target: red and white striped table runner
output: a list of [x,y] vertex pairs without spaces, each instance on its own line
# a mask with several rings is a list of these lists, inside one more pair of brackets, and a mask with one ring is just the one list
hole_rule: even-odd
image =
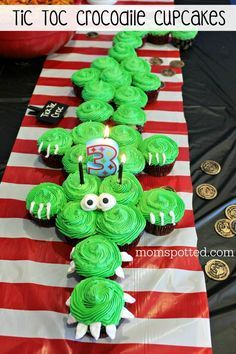
[[[147,256],[156,250],[196,250],[197,238],[192,207],[192,186],[189,165],[188,133],[183,111],[182,92],[182,76],[181,69],[175,69],[176,75],[172,77],[165,77],[160,74],[162,70],[169,67],[170,60],[179,59],[179,51],[170,45],[158,46],[147,44],[138,51],[138,55],[147,59],[156,56],[164,60],[161,66],[153,66],[153,71],[166,83],[159,95],[158,101],[146,108],[148,120],[143,137],[156,133],[168,135],[176,141],[180,148],[180,155],[170,176],[157,178],[142,174],[140,180],[145,190],[165,185],[172,185],[185,201],[186,209],[185,215],[175,231],[168,236],[156,237],[146,233],[142,237],[136,250],[149,250],[146,256],[137,257],[133,249],[134,260],[125,270],[126,279],[122,281],[123,288],[137,299],[136,303],[128,306],[137,318],[121,324],[115,340],[101,339],[95,343],[87,336],[80,343],[74,340],[75,329],[66,327],[67,310],[65,302],[75,284],[75,280],[66,278],[71,247],[58,239],[54,228],[42,228],[30,221],[25,208],[25,198],[31,188],[41,182],[49,181],[62,184],[63,178],[63,171],[47,168],[37,156],[36,139],[49,128],[41,124],[26,112],[9,160],[0,189],[0,235],[1,239],[0,258],[0,345],[2,354],[19,353],[26,354],[45,353],[49,354],[88,353],[103,354],[107,353],[198,354],[212,354],[210,334],[208,306],[204,276],[197,257],[179,256],[174,258]],[[91,40],[84,34],[76,34],[72,41],[57,53],[48,57],[29,104],[41,106],[50,99],[69,104],[70,108],[59,126],[70,129],[77,125],[75,110],[79,100],[74,96],[70,81],[71,74],[77,69],[90,66],[91,61],[101,55],[106,55],[111,45],[112,34],[102,34]]]

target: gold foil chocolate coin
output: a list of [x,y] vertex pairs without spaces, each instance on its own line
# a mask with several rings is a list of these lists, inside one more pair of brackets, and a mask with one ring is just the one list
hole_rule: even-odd
[[228,219],[236,219],[236,205],[231,205],[227,207],[225,211],[225,214]]
[[163,61],[161,58],[157,57],[152,57],[149,62],[151,63],[149,64],[156,65],[160,65],[164,62]]
[[236,234],[236,219],[232,219],[231,221],[230,219],[230,229],[235,236]]
[[171,191],[176,192],[176,191],[173,187],[169,186],[164,186],[160,187],[160,188]]
[[165,69],[161,71],[161,73],[163,76],[170,77],[174,76],[176,73],[174,70],[170,69]]
[[230,274],[230,270],[226,262],[223,261],[218,259],[213,259],[209,261],[208,261],[205,266],[205,271],[208,277],[214,280],[218,281],[222,281],[228,278]]
[[170,66],[174,68],[180,68],[184,67],[185,64],[184,63],[182,60],[174,60],[170,62]]
[[231,230],[230,225],[230,220],[228,219],[219,219],[215,224],[215,231],[221,236],[225,238],[230,238],[234,236],[234,234]]
[[202,162],[201,166],[201,170],[205,173],[209,175],[216,175],[220,173],[221,169],[221,167],[219,163],[215,161],[211,160],[207,160],[203,162]]
[[87,35],[87,37],[92,38],[94,38],[98,37],[98,33],[96,32],[88,32]]
[[196,193],[200,198],[208,200],[214,199],[217,195],[217,191],[216,189],[213,185],[209,184],[202,184],[196,187]]

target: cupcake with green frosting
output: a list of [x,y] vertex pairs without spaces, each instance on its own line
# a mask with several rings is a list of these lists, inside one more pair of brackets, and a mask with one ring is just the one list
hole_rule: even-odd
[[130,46],[135,49],[142,47],[143,43],[142,38],[133,31],[121,31],[116,34],[113,39],[113,44],[115,45],[122,42]]
[[114,101],[117,107],[123,104],[128,104],[143,108],[146,106],[148,99],[147,95],[144,92],[144,91],[136,87],[132,86],[121,86],[116,90],[114,98]]
[[140,133],[136,130],[131,127],[124,125],[119,125],[112,127],[110,134],[110,138],[116,141],[120,147],[128,146],[137,147],[137,149],[142,142],[142,137]]
[[172,31],[171,33],[172,39],[171,43],[176,47],[180,49],[186,50],[189,49],[192,45],[194,40],[197,35],[198,31]]
[[151,71],[151,67],[150,63],[146,60],[139,57],[129,56],[131,57],[125,58],[127,59],[122,60],[120,65],[126,70],[129,71],[133,76],[133,74],[138,72],[141,73],[150,73]]
[[94,68],[98,69],[98,70],[102,71],[106,69],[113,69],[119,66],[119,63],[113,58],[109,56],[104,56],[96,59],[91,63],[91,67]]
[[84,68],[77,71],[73,74],[71,79],[73,84],[75,93],[77,97],[80,97],[82,90],[86,83],[91,82],[95,82],[99,80],[100,76],[100,72],[98,69],[94,68]]
[[96,341],[99,338],[108,336],[112,339],[115,339],[117,328],[122,318],[130,319],[135,316],[125,308],[125,302],[130,303],[135,302],[135,299],[130,295],[124,292],[121,286],[116,282],[112,280],[99,277],[91,277],[81,281],[75,287],[70,297],[66,303],[70,308],[70,313],[67,321],[68,325],[77,323],[75,338],[78,340],[82,338],[87,334],[95,338]]
[[127,125],[132,127],[136,129],[140,132],[142,132],[147,119],[146,114],[144,110],[134,105],[128,104],[121,104],[113,114],[112,119],[116,124],[121,125]]
[[50,226],[54,221],[56,216],[61,210],[67,202],[65,194],[62,187],[58,185],[53,183],[46,182],[38,185],[31,189],[27,196],[26,201],[26,208],[30,214],[32,218],[44,226]]
[[119,158],[120,162],[122,158],[122,155],[125,155],[126,159],[126,161],[123,168],[123,171],[131,173],[135,175],[138,175],[144,170],[145,166],[145,160],[143,155],[141,151],[136,148],[132,146],[122,146],[120,149]]
[[130,73],[122,68],[120,67],[116,67],[118,68],[110,69],[105,69],[101,74],[101,80],[102,80],[111,84],[117,89],[118,87],[126,85],[130,85],[132,81],[132,77]]
[[118,42],[118,43],[113,46],[113,47],[109,49],[109,56],[115,59],[119,62],[120,62],[125,59],[132,56],[137,56],[137,54],[134,48],[128,44],[124,42]]
[[44,162],[49,166],[54,168],[58,168],[62,167],[62,158],[65,153],[72,145],[73,141],[70,133],[66,130],[62,128],[53,128],[48,130],[38,139],[37,144],[38,148],[38,152],[41,156]]
[[169,36],[170,32],[168,31],[152,31],[148,33],[148,36],[147,41],[154,44],[158,45],[162,45],[168,43],[169,39]]
[[87,195],[91,193],[94,194],[98,194],[99,189],[100,185],[100,180],[97,176],[85,173],[84,174],[84,182],[85,183],[81,184],[80,176],[78,171],[76,171],[68,176],[66,180],[63,182],[62,186],[67,199],[70,201],[80,201],[85,197],[83,196]]
[[108,103],[98,99],[94,99],[83,103],[76,109],[76,114],[80,121],[85,122],[91,121],[95,122],[99,122],[106,123],[112,115],[114,111],[113,107],[109,104]]
[[123,172],[122,179],[122,183],[119,182],[118,175],[114,175],[104,178],[100,186],[99,193],[108,193],[114,196],[119,204],[130,205],[136,205],[140,199],[143,192],[142,186],[136,177],[132,174],[127,172]]
[[115,92],[115,87],[110,83],[101,80],[94,83],[95,82],[90,82],[85,85],[82,91],[82,97],[84,101],[94,100],[100,100],[106,102],[111,102],[114,96]]
[[87,159],[86,152],[86,148],[85,144],[79,144],[74,146],[73,146],[69,149],[66,152],[62,159],[63,167],[67,174],[73,173],[77,171],[78,171],[78,161],[80,156],[82,157],[83,169],[86,169]]
[[138,205],[139,210],[145,218],[147,222],[146,229],[149,233],[162,236],[168,234],[173,231],[177,223],[183,218],[185,210],[185,205],[183,201],[175,191],[168,190],[163,188],[158,188],[147,191],[145,191],[142,196]]
[[133,86],[137,87],[141,89],[147,94],[148,98],[148,103],[152,103],[156,101],[158,96],[159,90],[161,87],[161,81],[159,77],[155,74],[151,73],[138,73],[140,72],[133,74],[133,83],[132,81]]
[[97,138],[103,138],[104,136],[105,125],[99,122],[86,122],[79,125],[72,130],[72,136],[74,144],[86,144],[89,140]]
[[171,171],[174,165],[179,153],[179,149],[177,143],[173,140],[167,136],[163,135],[156,134],[144,140],[140,148],[146,161],[145,172],[151,175],[156,176],[164,176],[168,175]]

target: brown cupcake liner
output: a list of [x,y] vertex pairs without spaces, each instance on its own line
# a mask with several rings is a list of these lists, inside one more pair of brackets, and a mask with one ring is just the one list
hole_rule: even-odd
[[148,103],[152,103],[156,102],[159,92],[159,89],[155,90],[149,91],[145,91],[145,93],[146,93],[148,97],[148,102],[146,103],[150,104]]
[[152,224],[148,221],[147,220],[146,227],[147,228],[145,228],[147,232],[156,236],[164,236],[169,234],[175,229],[175,225],[171,224],[169,224],[162,226],[157,225],[153,224]]
[[51,155],[47,158],[46,158],[44,153],[42,152],[41,151],[40,155],[46,165],[52,168],[61,168],[63,167],[62,160],[63,155]]
[[188,50],[192,45],[193,43],[193,39],[189,40],[181,40],[176,38],[172,38],[172,42],[171,40],[172,46],[173,44],[176,48],[184,50]]
[[126,244],[122,246],[120,246],[118,245],[119,248],[121,252],[124,251],[128,252],[135,247],[136,247],[139,242],[140,239],[144,232],[143,230],[136,239],[130,244]]
[[76,96],[76,97],[81,98],[81,94],[82,94],[83,87],[80,87],[78,86],[73,83],[74,92]]
[[69,238],[71,237],[64,235],[61,231],[60,232],[58,228],[56,228],[56,233],[59,238],[63,241],[67,243],[73,247],[74,247],[80,242],[86,239],[88,237],[80,238]]
[[175,163],[175,160],[172,164],[168,164],[163,166],[156,165],[158,166],[153,165],[149,165],[147,162],[144,169],[144,172],[152,176],[160,177],[165,176],[169,174],[173,168]]
[[156,35],[148,34],[147,42],[148,40],[148,42],[153,44],[160,45],[167,44],[169,41],[169,34],[163,35],[164,36]]
[[[115,280],[119,277],[115,274],[109,277],[101,277],[105,279]],[[83,280],[89,278],[87,277],[83,276],[78,273],[77,273],[80,278],[80,280]]]
[[28,212],[28,214],[31,220],[36,224],[42,227],[51,227],[55,225],[55,217],[50,218],[50,220],[39,219],[35,217]]

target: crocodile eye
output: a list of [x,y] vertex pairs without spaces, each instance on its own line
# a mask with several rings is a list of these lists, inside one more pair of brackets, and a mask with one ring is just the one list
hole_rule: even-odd
[[103,211],[106,211],[111,209],[116,205],[116,201],[115,197],[110,194],[106,193],[102,193],[99,197],[98,207]]
[[98,208],[99,198],[97,195],[93,194],[88,194],[86,195],[85,195],[83,199],[82,199],[80,204],[82,209],[86,211],[92,211],[97,209]]

